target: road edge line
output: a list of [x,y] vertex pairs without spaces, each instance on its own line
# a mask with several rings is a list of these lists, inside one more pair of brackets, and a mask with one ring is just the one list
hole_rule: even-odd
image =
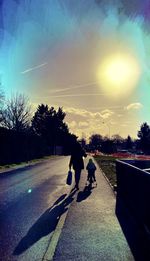
[[54,256],[54,255],[57,245],[60,235],[62,231],[63,226],[65,222],[69,208],[66,213],[64,213],[62,217],[61,217],[53,234],[51,239],[47,250],[46,253],[45,253],[43,258],[42,261],[52,261]]
[[[52,261],[54,256],[57,245],[63,228],[65,221],[67,217],[68,212],[71,205],[72,204],[70,204],[67,210],[60,218],[51,238],[47,249],[43,257],[42,261]],[[69,195],[71,191],[72,190],[70,190]],[[73,186],[72,187],[73,189]]]

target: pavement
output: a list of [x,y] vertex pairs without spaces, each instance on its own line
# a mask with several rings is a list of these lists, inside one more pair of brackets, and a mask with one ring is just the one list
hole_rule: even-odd
[[[98,186],[91,189],[86,189],[85,185],[87,176],[86,170],[82,171],[80,183],[80,189],[77,191],[73,190],[66,200],[67,206],[69,199],[73,199],[67,214],[61,216],[61,218],[57,228],[53,236],[54,239],[48,248],[43,260],[66,261],[70,260],[79,261],[110,261],[129,261],[134,260],[133,256],[125,238],[115,214],[115,208],[116,200],[114,192],[98,166],[97,165],[96,177]],[[86,166],[88,159],[84,161]]]

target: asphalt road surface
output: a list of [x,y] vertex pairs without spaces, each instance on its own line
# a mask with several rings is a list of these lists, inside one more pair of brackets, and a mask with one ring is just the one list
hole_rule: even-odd
[[16,260],[27,261],[42,260],[51,239],[53,233],[61,215],[66,211],[67,207],[62,206],[58,208],[58,204],[63,199],[70,190],[69,186],[65,185],[66,175],[68,168],[69,157],[56,157],[58,158],[47,160],[30,167],[27,167],[22,170],[17,170],[10,174],[10,173],[4,175],[0,173],[0,261],[12,261]]

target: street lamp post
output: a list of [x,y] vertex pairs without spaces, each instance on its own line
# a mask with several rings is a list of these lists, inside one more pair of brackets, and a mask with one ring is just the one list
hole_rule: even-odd
[[106,123],[103,121],[102,123],[106,125],[108,129],[108,130],[109,140],[110,138],[110,126]]

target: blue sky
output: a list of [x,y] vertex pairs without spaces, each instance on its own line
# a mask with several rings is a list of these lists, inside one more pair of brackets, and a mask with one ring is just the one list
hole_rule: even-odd
[[[137,131],[144,121],[150,122],[149,86],[150,76],[149,72],[150,60],[150,34],[149,30],[150,8],[150,1],[128,1],[68,0],[6,0],[1,2],[0,37],[0,74],[2,85],[7,97],[17,92],[26,94],[29,98],[33,106],[33,111],[39,103],[46,103],[54,107],[62,106],[67,113],[66,119],[71,130],[80,136],[84,135],[87,137],[94,133],[100,133],[107,136],[109,128],[112,135],[117,133],[125,137],[129,134],[133,137],[136,137]],[[120,95],[116,95],[116,89],[113,90],[105,89],[105,83],[99,82],[97,75],[99,66],[109,57],[118,53],[122,55],[126,55],[134,57],[140,69],[140,75],[133,89],[128,93],[124,85],[121,86]]]

